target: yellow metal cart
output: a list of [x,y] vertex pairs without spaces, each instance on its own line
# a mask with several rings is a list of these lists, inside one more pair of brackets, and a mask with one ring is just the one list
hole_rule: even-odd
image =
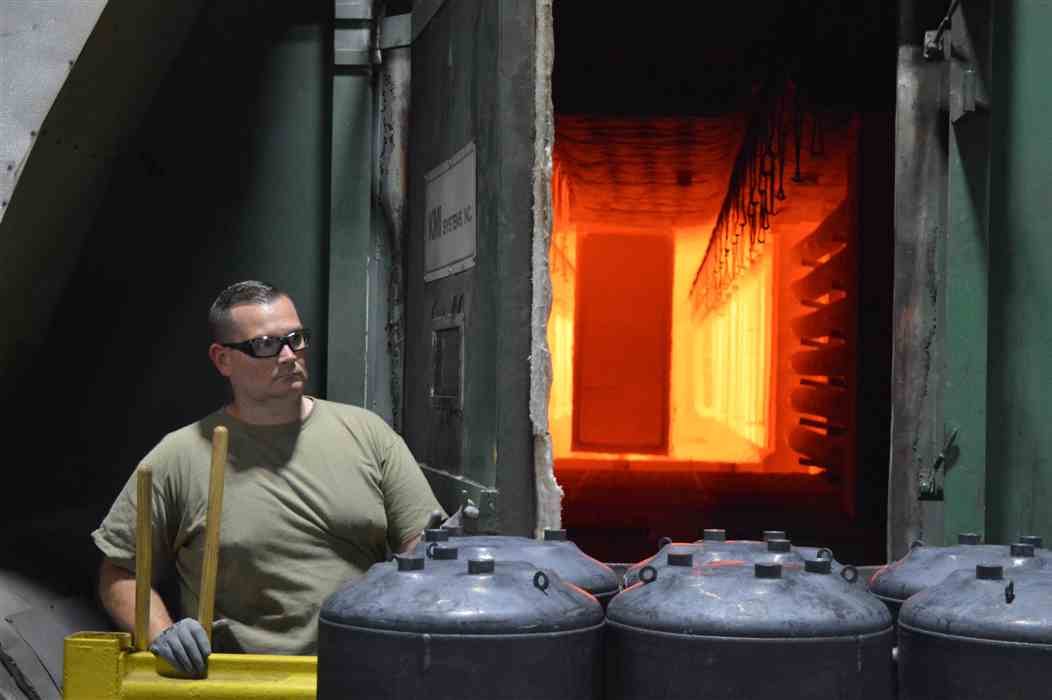
[[[190,698],[197,700],[246,698],[304,700],[316,698],[317,676],[317,657],[214,653],[209,656],[206,679],[184,678],[161,658],[147,651],[152,559],[152,474],[149,465],[141,465],[137,473],[138,514],[136,538],[136,606],[134,635],[124,632],[82,632],[68,636],[64,642],[63,684],[65,700],[176,700]],[[228,438],[226,429],[218,426],[214,434],[204,561],[198,619],[211,639],[223,487]]]

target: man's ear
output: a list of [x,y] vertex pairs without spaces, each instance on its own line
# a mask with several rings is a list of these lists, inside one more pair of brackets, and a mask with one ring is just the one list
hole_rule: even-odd
[[216,343],[212,343],[209,347],[209,357],[219,373],[224,377],[228,377],[232,374],[230,354],[232,350]]

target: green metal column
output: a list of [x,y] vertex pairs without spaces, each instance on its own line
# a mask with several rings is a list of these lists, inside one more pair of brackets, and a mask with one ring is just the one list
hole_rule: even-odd
[[368,270],[372,236],[371,196],[373,161],[373,73],[367,49],[370,35],[371,9],[367,2],[347,6],[345,13],[338,12],[334,34],[334,73],[332,79],[331,208],[329,238],[329,269],[328,310],[329,338],[326,393],[329,399],[361,406],[366,404],[368,314],[374,305],[369,297]]
[[989,78],[990,0],[968,0],[962,3],[953,21],[950,75],[950,112],[948,182],[949,231],[946,248],[945,329],[946,366],[943,377],[943,412],[945,424],[941,438],[945,455],[945,504],[943,522],[943,540],[955,542],[957,532],[986,532],[988,305],[988,219],[990,128],[991,116],[985,105]]
[[1052,431],[1049,420],[1052,371],[1052,239],[1049,229],[1052,177],[1048,168],[1052,157],[1052,89],[1048,75],[1052,59],[1052,3],[1037,0],[998,0],[994,3],[993,94],[993,145],[991,171],[989,358],[988,401],[988,469],[987,479],[988,533],[990,541],[1010,541],[1025,530],[1052,540]]
[[328,354],[327,395],[329,399],[364,406],[366,390],[367,324],[369,307],[367,275],[371,236],[371,214],[372,126],[371,122],[372,86],[368,70],[343,69],[333,75],[332,194],[329,247],[329,315],[330,341]]

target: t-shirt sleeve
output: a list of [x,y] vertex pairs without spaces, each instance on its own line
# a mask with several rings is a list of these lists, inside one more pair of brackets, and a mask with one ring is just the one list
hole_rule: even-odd
[[[173,466],[161,458],[163,441],[141,463],[150,465],[153,471],[152,490],[152,539],[153,579],[155,583],[172,565],[176,531],[179,527],[181,510],[173,482],[177,481]],[[137,471],[133,471],[101,524],[92,534],[93,540],[104,556],[113,563],[131,572],[135,571],[137,507]]]
[[419,465],[400,436],[388,427],[388,433],[382,467],[382,480],[381,484],[388,523],[388,544],[392,551],[397,552],[405,542],[422,531],[434,511],[444,512],[434,495]]

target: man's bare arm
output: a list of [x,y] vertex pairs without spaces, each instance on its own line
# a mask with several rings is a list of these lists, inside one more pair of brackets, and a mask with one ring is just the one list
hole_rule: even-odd
[[[425,529],[437,528],[443,525],[450,524],[455,524],[459,525],[459,518],[456,518],[460,511],[458,510],[454,517],[449,518],[443,523],[443,511],[437,510],[432,512],[426,525]],[[420,532],[403,542],[396,553],[399,554],[406,554],[411,552],[421,540],[424,532]]]
[[422,536],[422,532],[403,542],[397,553],[400,554],[406,554],[412,552],[413,550],[421,540]]
[[[135,612],[135,575],[104,558],[99,575],[99,593],[101,602],[116,624],[124,631],[133,632]],[[153,640],[163,631],[171,626],[173,622],[163,601],[157,592],[151,588],[150,619],[148,629],[149,642]]]

